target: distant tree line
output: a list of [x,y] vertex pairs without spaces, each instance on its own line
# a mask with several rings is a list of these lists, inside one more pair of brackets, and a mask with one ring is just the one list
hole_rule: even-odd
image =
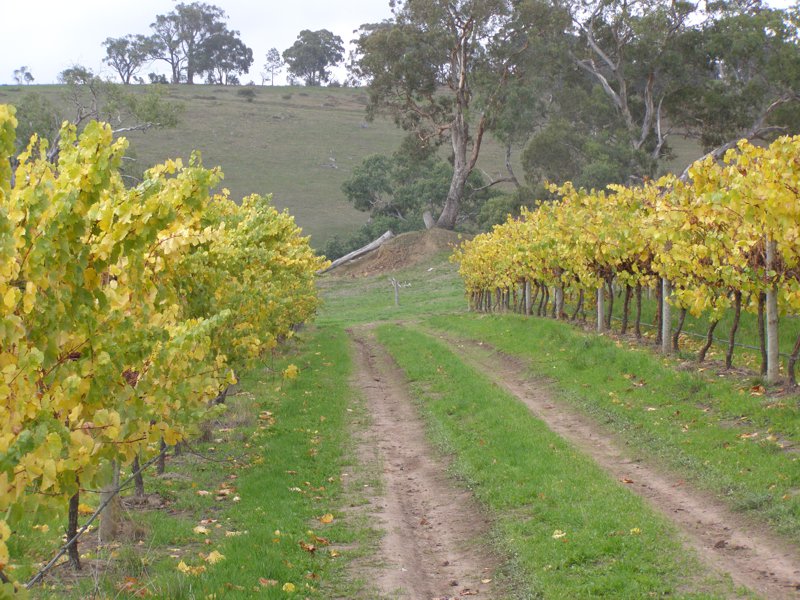
[[[131,34],[118,38],[108,38],[103,42],[106,52],[104,62],[114,70],[124,84],[145,82],[140,73],[149,65],[160,60],[169,67],[169,78],[152,71],[148,76],[151,83],[169,82],[195,84],[195,77],[204,77],[207,84],[240,84],[240,77],[248,72],[254,61],[252,50],[241,40],[239,31],[228,29],[226,14],[220,7],[200,2],[180,3],[169,13],[155,16],[150,35]],[[275,77],[285,66],[292,79],[301,79],[309,86],[319,85],[330,80],[330,68],[342,62],[344,57],[343,39],[327,30],[312,31],[303,29],[293,45],[281,54],[274,47],[267,53],[261,82],[268,80],[274,85]]]

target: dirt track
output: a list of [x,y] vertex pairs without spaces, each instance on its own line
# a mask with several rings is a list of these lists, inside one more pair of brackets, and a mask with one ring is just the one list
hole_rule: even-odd
[[[362,452],[376,451],[383,463],[384,495],[373,500],[372,512],[386,533],[381,544],[381,565],[368,575],[387,597],[420,600],[455,598],[479,594],[485,598],[496,597],[492,579],[498,560],[485,545],[490,525],[467,491],[460,490],[445,474],[446,468],[425,439],[423,424],[408,393],[405,377],[367,328],[350,332],[356,348],[357,375],[354,384],[364,392],[372,419],[368,447],[362,442]],[[734,582],[772,600],[800,598],[800,554],[796,548],[775,539],[766,528],[754,525],[708,494],[697,491],[675,476],[667,475],[627,451],[621,443],[591,419],[555,400],[546,381],[532,378],[522,361],[501,354],[485,344],[440,336],[462,358],[518,398],[548,427],[592,458],[598,465],[672,521],[683,534],[684,542],[712,571],[729,574]]]
[[716,571],[729,574],[735,583],[746,587],[772,600],[800,598],[800,554],[797,549],[782,543],[762,527],[754,525],[728,509],[719,500],[686,485],[682,480],[662,473],[627,451],[596,423],[554,399],[547,382],[530,377],[526,367],[520,360],[501,354],[485,344],[472,341],[462,341],[440,336],[465,360],[515,396],[554,432],[584,452],[613,477],[647,500],[652,507],[675,523],[700,560]]
[[391,598],[421,600],[473,597],[494,598],[493,572],[497,562],[486,542],[490,526],[467,491],[458,488],[446,474],[446,465],[438,458],[425,437],[423,424],[408,393],[404,377],[383,348],[374,339],[369,330],[350,331],[356,350],[356,370],[355,385],[364,393],[371,418],[370,428],[360,450],[362,457],[377,452],[383,464],[382,476],[385,493],[373,499],[370,509],[384,531],[377,567],[365,574],[384,596]]

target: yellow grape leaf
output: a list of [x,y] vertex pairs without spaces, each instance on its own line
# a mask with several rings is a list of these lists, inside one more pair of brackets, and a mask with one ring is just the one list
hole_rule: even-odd
[[334,521],[334,517],[331,513],[327,513],[321,517],[320,516],[319,521],[324,524],[329,524],[333,522]]
[[216,550],[214,550],[205,557],[205,561],[210,564],[215,564],[220,561],[225,560],[225,556]]
[[209,531],[207,528],[201,525],[199,525],[193,528],[193,532],[200,535],[207,535]]
[[193,567],[188,566],[182,559],[177,566],[177,570],[184,574],[191,575],[197,575],[204,572],[206,569],[206,567],[202,565]]
[[87,515],[95,513],[95,509],[88,505],[83,503],[79,503],[78,510],[79,514]]
[[297,366],[293,364],[289,364],[283,372],[283,379],[294,379],[298,376],[299,370]]
[[282,591],[289,593],[292,593],[296,591],[296,587],[293,583],[287,582],[282,587]]

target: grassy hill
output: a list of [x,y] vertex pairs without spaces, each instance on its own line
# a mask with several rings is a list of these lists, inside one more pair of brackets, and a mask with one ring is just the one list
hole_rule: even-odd
[[[404,134],[385,118],[368,124],[365,118],[366,94],[363,89],[343,88],[269,87],[231,87],[200,85],[176,85],[167,87],[170,99],[183,103],[185,110],[177,128],[127,134],[132,144],[128,154],[137,160],[142,169],[170,157],[188,157],[192,150],[201,150],[205,166],[220,165],[225,173],[225,184],[235,200],[252,193],[273,194],[273,203],[280,208],[288,208],[304,231],[312,236],[312,244],[319,249],[333,234],[348,234],[366,221],[368,215],[353,209],[342,193],[341,184],[365,157],[377,153],[392,153],[398,146]],[[57,105],[64,105],[64,88],[60,86],[0,86],[0,103],[16,104],[29,92],[38,92]],[[489,137],[485,145],[479,167],[495,177],[503,171],[503,150]],[[241,94],[246,90],[254,92],[250,98]]]

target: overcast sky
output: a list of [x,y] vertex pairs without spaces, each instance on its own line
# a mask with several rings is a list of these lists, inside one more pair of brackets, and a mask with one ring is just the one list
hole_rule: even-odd
[[[4,0],[0,22],[0,85],[13,83],[13,71],[24,65],[28,66],[37,83],[56,83],[57,74],[76,63],[111,77],[114,73],[101,61],[105,53],[101,43],[108,37],[122,37],[128,34],[151,34],[150,27],[156,15],[169,13],[176,3],[170,0]],[[328,29],[348,42],[354,37],[352,32],[364,23],[378,22],[390,16],[388,0],[203,0],[222,8],[228,15],[228,27],[241,33],[241,40],[254,51],[254,62],[249,75],[242,78],[243,84],[251,80],[260,83],[266,53],[272,46],[282,52],[293,44],[299,32],[304,29]],[[152,68],[140,74],[145,77]]]
[[[169,13],[176,3],[171,0],[4,0],[0,23],[0,84],[13,84],[13,71],[24,65],[28,66],[37,83],[55,83],[58,73],[70,66],[80,64],[109,77],[115,74],[101,61],[105,53],[101,43],[108,37],[120,37],[130,34],[150,34],[150,26],[156,15]],[[274,46],[281,52],[293,44],[301,29],[327,29],[340,36],[346,44],[353,38],[353,31],[362,24],[380,21],[391,16],[387,0],[204,0],[223,8],[229,16],[228,28],[240,31],[242,40],[254,51],[254,62],[249,74],[242,78],[243,84],[251,80],[260,83],[266,52]],[[770,0],[770,5],[785,7],[798,0]],[[159,72],[166,72],[165,62],[155,63]],[[156,68],[149,68],[140,73],[146,79],[147,73]],[[345,75],[341,68],[335,75],[340,79]]]

